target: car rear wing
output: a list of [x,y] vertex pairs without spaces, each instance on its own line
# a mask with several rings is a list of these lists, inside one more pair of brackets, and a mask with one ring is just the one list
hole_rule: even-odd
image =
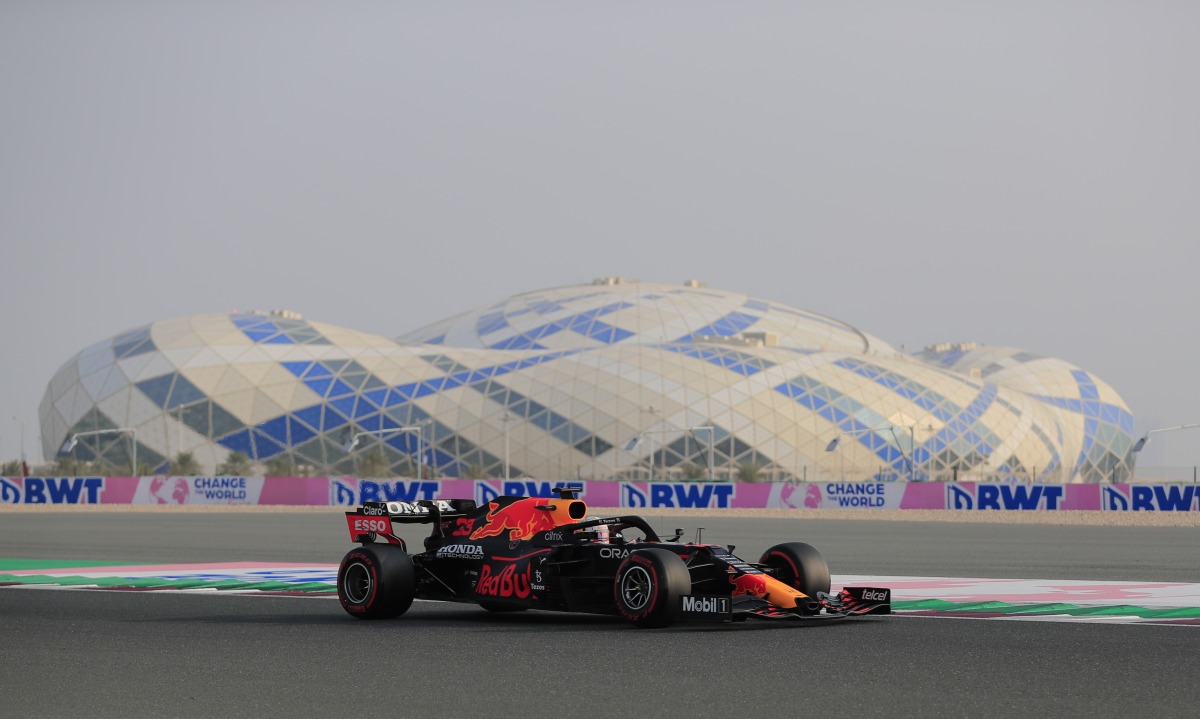
[[449,500],[418,500],[414,502],[395,501],[377,502],[369,501],[363,502],[356,514],[371,516],[388,515],[394,522],[418,524],[425,523],[436,523],[443,519],[465,516],[476,509],[476,501],[469,499],[451,499]]
[[392,524],[435,524],[435,533],[439,532],[441,520],[465,516],[476,509],[476,503],[470,499],[452,499],[448,500],[420,500],[413,502],[392,501],[382,502],[365,501],[357,510],[346,512],[347,527],[353,541],[363,543],[371,542],[382,536],[388,543],[404,546],[403,540],[395,535]]

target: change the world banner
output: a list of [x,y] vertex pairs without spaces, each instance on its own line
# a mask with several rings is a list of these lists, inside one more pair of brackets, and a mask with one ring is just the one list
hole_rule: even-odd
[[[709,509],[919,509],[985,511],[1062,511],[1066,510],[1184,512],[1200,511],[1200,484],[1077,484],[849,482],[807,483],[608,482],[585,481],[579,497],[594,507],[641,509],[672,508]],[[433,499],[468,498],[481,505],[503,495],[554,497],[555,480],[363,479],[352,477],[191,477],[157,476],[153,477],[0,477],[0,504],[47,505],[107,504],[357,506],[364,501],[413,501]]]

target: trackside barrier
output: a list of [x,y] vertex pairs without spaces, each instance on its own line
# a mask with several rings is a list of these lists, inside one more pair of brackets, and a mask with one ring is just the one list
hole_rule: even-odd
[[[651,508],[774,508],[939,509],[982,511],[1200,511],[1200,484],[1049,484],[858,482],[798,483],[617,482],[584,481],[581,498],[596,507]],[[531,480],[394,479],[376,480],[347,477],[95,477],[0,477],[0,504],[131,504],[357,506],[361,501],[411,501],[440,498],[473,498],[481,505],[501,495],[551,496],[557,481]]]

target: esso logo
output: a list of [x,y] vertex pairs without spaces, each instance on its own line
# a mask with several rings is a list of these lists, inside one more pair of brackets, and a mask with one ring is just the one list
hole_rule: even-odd
[[353,521],[353,527],[354,531],[385,533],[390,531],[389,521],[385,519],[359,518]]

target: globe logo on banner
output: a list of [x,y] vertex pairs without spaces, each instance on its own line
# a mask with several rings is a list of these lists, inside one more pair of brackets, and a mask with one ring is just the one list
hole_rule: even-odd
[[188,480],[182,477],[155,476],[151,482],[149,491],[152,498],[159,504],[187,504],[190,492]]
[[788,508],[800,508],[817,509],[822,507],[824,498],[820,484],[787,482],[778,484],[772,488],[770,497],[767,503],[769,507]]

